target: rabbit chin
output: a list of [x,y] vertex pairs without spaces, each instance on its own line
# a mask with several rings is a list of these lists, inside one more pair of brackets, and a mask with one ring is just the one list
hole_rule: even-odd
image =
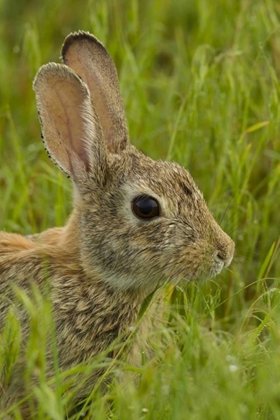
[[100,276],[105,283],[111,288],[115,289],[117,291],[132,291],[134,290],[141,293],[141,295],[144,294],[145,296],[151,293],[157,288],[162,285],[167,281],[167,276],[163,273],[159,275],[158,274],[154,275],[136,274],[130,274],[130,275],[114,273],[107,273],[106,276]]

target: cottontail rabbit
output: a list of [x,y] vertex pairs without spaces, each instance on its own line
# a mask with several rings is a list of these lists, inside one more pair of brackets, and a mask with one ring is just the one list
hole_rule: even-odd
[[[63,64],[50,63],[41,67],[35,79],[34,84],[45,147],[49,155],[72,180],[74,185],[74,209],[65,227],[52,229],[30,238],[8,233],[0,233],[0,292],[2,296],[0,312],[0,327],[3,323],[10,304],[15,301],[14,284],[28,291],[31,283],[36,283],[41,288],[49,280],[56,328],[56,342],[60,369],[64,370],[89,359],[106,349],[119,335],[123,334],[136,322],[142,300],[168,278],[177,282],[182,279],[194,280],[198,278],[214,276],[231,263],[235,244],[222,230],[212,216],[201,194],[189,173],[176,163],[152,160],[130,144],[126,121],[114,63],[103,45],[90,33],[80,32],[68,35],[62,49]],[[22,366],[17,366],[17,378],[12,376],[10,386],[13,391],[9,394],[9,387],[0,386],[1,400],[9,404],[25,394],[19,379]],[[28,317],[23,308],[18,308],[23,328],[23,343],[28,335]],[[95,383],[97,374],[93,372],[87,384],[87,391]]]

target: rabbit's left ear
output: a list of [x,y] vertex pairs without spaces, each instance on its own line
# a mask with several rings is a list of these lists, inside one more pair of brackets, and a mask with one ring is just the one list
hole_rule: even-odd
[[98,183],[102,183],[105,179],[106,165],[106,154],[103,139],[102,131],[99,124],[98,118],[94,111],[91,101],[90,92],[84,82],[67,66],[54,63],[50,63],[42,66],[38,72],[33,84],[36,94],[39,116],[41,123],[44,142],[47,150],[49,154],[62,170],[68,174],[76,183],[82,185],[87,173],[91,172]]
[[64,63],[72,69],[85,82],[89,89],[91,94],[93,104],[98,116],[104,136],[105,143],[110,153],[119,153],[124,150],[129,142],[129,138],[126,119],[122,99],[120,93],[117,72],[113,61],[104,46],[92,35],[86,32],[80,32],[71,34],[67,37],[62,48],[62,58]]

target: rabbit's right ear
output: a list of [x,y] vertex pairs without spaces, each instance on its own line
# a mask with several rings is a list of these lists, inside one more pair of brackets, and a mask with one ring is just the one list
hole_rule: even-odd
[[101,125],[104,136],[105,143],[109,152],[114,153],[119,153],[126,148],[129,143],[129,138],[125,113],[119,87],[117,71],[114,62],[101,42],[96,37],[86,32],[80,31],[77,33],[73,33],[67,36],[62,48],[62,59],[65,64],[75,71],[87,85],[90,91],[93,103]]
[[36,93],[37,105],[42,128],[43,139],[48,153],[61,169],[77,183],[84,179],[86,172],[93,171],[96,179],[102,182],[105,175],[106,161],[105,148],[103,142],[103,135],[98,120],[91,102],[91,97],[88,89],[86,85],[69,67],[54,63],[50,63],[41,67],[34,81],[33,87]]

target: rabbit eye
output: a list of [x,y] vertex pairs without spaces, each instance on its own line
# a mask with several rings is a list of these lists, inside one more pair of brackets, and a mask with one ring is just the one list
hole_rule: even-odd
[[134,199],[131,204],[132,210],[135,216],[142,219],[150,219],[159,216],[160,211],[160,207],[158,201],[154,198],[150,196],[146,195],[142,195],[135,198]]

